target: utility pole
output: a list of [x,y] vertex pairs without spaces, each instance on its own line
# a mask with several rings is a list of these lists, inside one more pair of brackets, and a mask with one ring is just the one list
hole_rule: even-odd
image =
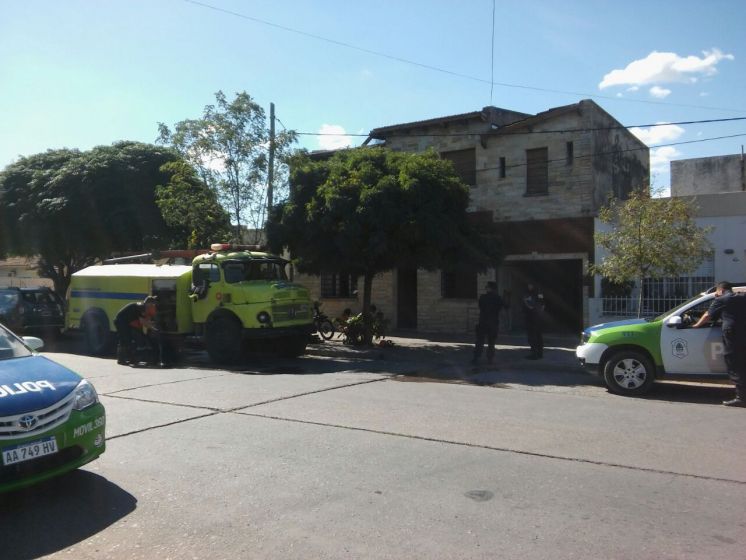
[[274,103],[270,103],[270,122],[269,145],[268,183],[267,192],[267,215],[268,217],[273,205],[273,183],[274,169],[275,147],[275,107]]

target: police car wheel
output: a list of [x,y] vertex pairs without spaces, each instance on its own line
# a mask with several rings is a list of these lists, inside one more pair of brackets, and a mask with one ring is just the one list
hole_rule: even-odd
[[641,353],[630,350],[623,350],[615,353],[606,361],[603,372],[605,382],[609,391],[619,394],[632,396],[647,393],[654,381],[654,369],[650,360]]

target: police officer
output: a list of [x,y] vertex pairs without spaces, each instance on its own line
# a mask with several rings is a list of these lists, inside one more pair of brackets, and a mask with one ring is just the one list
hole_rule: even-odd
[[126,365],[133,360],[133,342],[143,346],[147,344],[147,340],[143,334],[143,327],[152,328],[155,315],[157,298],[153,296],[148,296],[141,303],[135,302],[125,305],[117,314],[114,321],[118,336],[117,359],[118,364]]
[[725,406],[746,407],[746,294],[737,294],[733,292],[731,283],[723,281],[716,285],[716,297],[709,308],[693,326],[695,328],[701,328],[722,318],[722,338],[724,346],[724,357],[728,372],[735,385],[736,395],[734,399],[722,402]]
[[472,364],[476,365],[481,356],[486,338],[487,346],[486,357],[489,364],[493,363],[495,351],[495,343],[497,338],[499,327],[499,315],[503,305],[502,298],[498,295],[496,282],[491,281],[486,284],[486,293],[482,294],[479,299],[479,317],[476,329],[476,340]]
[[529,359],[542,359],[544,346],[543,341],[543,324],[544,303],[543,294],[539,293],[533,284],[529,283],[527,286],[526,294],[523,300],[523,308],[528,340],[531,352],[526,358]]

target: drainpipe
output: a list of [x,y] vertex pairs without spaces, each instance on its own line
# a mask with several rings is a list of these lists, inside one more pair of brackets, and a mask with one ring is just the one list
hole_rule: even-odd
[[742,191],[746,191],[746,175],[745,171],[744,154],[744,145],[742,145],[741,148],[742,151],[741,156],[741,175]]

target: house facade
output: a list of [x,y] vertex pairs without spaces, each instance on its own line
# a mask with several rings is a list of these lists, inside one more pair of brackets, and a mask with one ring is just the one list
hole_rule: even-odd
[[[702,262],[696,270],[678,277],[645,281],[643,315],[656,315],[709,288],[719,281],[746,282],[746,186],[746,178],[744,174],[744,159],[742,155],[729,155],[671,161],[671,196],[684,198],[692,204],[695,210],[694,218],[697,226],[709,229],[708,237],[713,249],[711,257]],[[590,324],[625,318],[636,313],[636,301],[640,288],[634,287],[628,298],[615,298],[603,293],[600,277],[594,278],[596,298],[590,298]],[[595,259],[600,259],[604,256],[599,248]],[[609,226],[598,223],[596,227],[600,229]]]
[[[472,332],[478,316],[477,299],[487,280],[497,280],[498,290],[509,304],[502,323],[507,330],[523,329],[521,302],[528,281],[540,287],[547,303],[548,331],[578,332],[588,318],[588,300],[594,288],[586,273],[594,257],[594,217],[611,195],[623,198],[634,188],[649,187],[649,149],[593,101],[586,100],[533,115],[487,106],[480,111],[372,129],[366,144],[374,142],[393,150],[418,152],[431,149],[452,162],[457,173],[470,188],[470,212],[473,219],[492,226],[501,237],[505,259],[482,274],[469,270],[450,272],[400,269],[376,276],[371,301],[390,319],[392,327],[429,332]],[[342,273],[320,277],[298,277],[324,305],[327,314],[337,315],[346,307],[358,312],[363,298],[356,298],[356,279]]]

